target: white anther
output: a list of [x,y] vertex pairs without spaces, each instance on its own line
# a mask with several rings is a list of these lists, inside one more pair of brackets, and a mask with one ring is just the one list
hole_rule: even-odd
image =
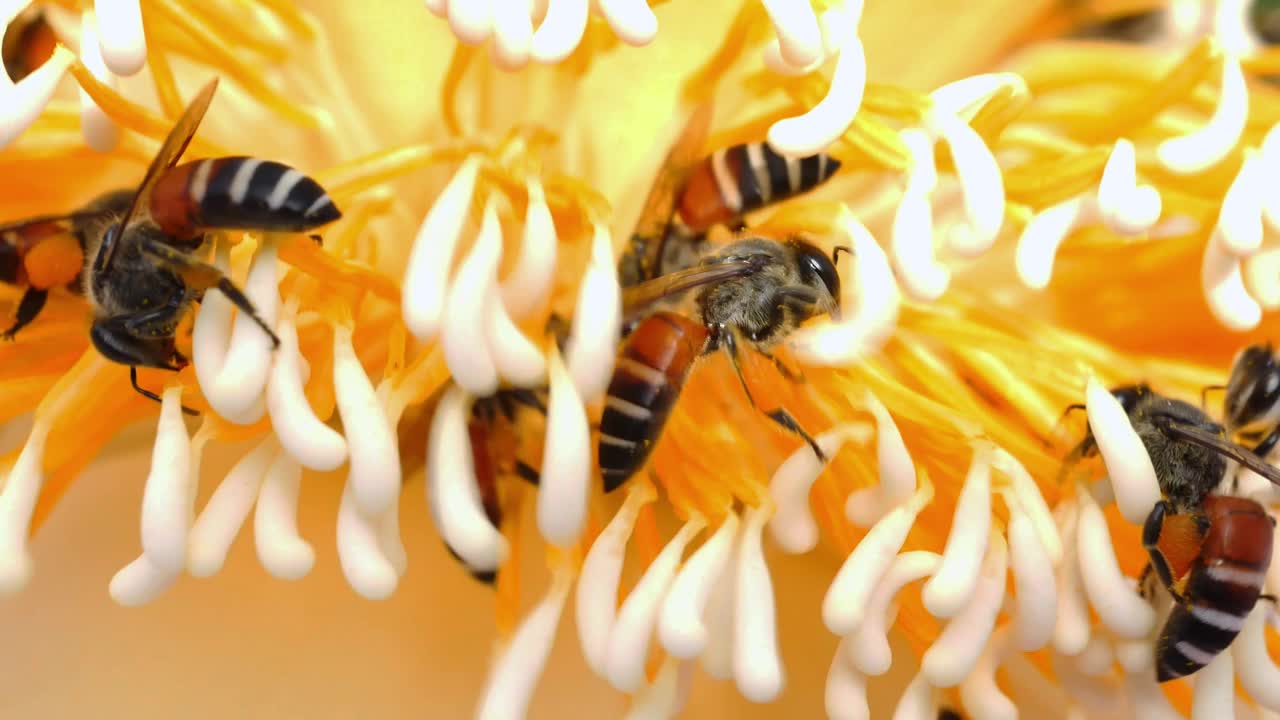
[[673,581],[687,545],[705,525],[699,518],[686,523],[651,563],[627,597],[618,613],[610,633],[606,662],[607,678],[611,686],[622,692],[635,693],[643,687],[646,680],[645,668],[650,642],[663,600]]
[[1091,677],[1099,677],[1109,674],[1114,663],[1114,655],[1111,641],[1109,637],[1102,633],[1093,633],[1084,649],[1073,659],[1076,669],[1084,675]]
[[851,665],[847,658],[846,640],[842,640],[836,649],[826,681],[824,696],[824,704],[828,717],[832,720],[869,720],[870,714],[867,696],[866,678]]
[[1040,290],[1048,286],[1057,252],[1061,244],[1074,229],[1098,219],[1096,202],[1091,196],[1080,195],[1040,211],[1026,225],[1017,242],[1015,265],[1019,277],[1027,287]]
[[287,452],[278,454],[265,473],[257,501],[254,521],[254,536],[257,555],[261,564],[272,576],[282,580],[296,580],[305,577],[314,565],[315,553],[311,545],[299,535],[297,521],[301,474],[301,467]]
[[678,572],[662,605],[658,626],[658,636],[663,647],[670,655],[680,658],[694,658],[701,654],[708,642],[708,632],[706,624],[707,608],[714,586],[721,581],[732,555],[739,524],[737,515],[730,513],[711,537],[698,548]]
[[62,77],[75,61],[75,57],[70,51],[58,45],[50,59],[17,84],[0,84],[0,149],[5,148],[21,135],[37,118],[52,98]]
[[221,570],[230,547],[257,499],[264,476],[278,449],[273,436],[269,435],[235,464],[215,490],[192,526],[188,543],[188,571],[195,577],[209,577]]
[[1116,661],[1126,673],[1150,673],[1154,665],[1154,655],[1151,642],[1145,638],[1137,641],[1120,639],[1115,640],[1114,652]]
[[557,351],[553,349],[550,356],[550,376],[541,482],[537,498],[537,523],[539,531],[548,542],[565,548],[577,540],[585,524],[587,500],[590,492],[589,484],[592,477],[592,452],[590,446],[590,431],[584,405]]
[[1162,207],[1161,197],[1154,187],[1147,185],[1139,186],[1137,182],[1135,149],[1131,141],[1122,137],[1115,144],[1101,177],[1097,193],[1097,206],[1100,217],[1112,230],[1125,234],[1134,234],[1148,230],[1159,218]]
[[525,317],[542,306],[549,294],[554,282],[558,243],[557,233],[541,182],[535,175],[527,180],[528,204],[524,221],[523,238],[515,266],[502,284],[503,303],[508,313],[514,318]]
[[445,359],[454,381],[475,396],[484,397],[493,394],[499,386],[499,376],[489,345],[485,340],[486,321],[490,304],[499,301],[494,297],[497,267],[500,259],[502,236],[495,200],[491,198],[486,204],[482,223],[470,252],[464,260],[448,292],[446,304],[447,310],[441,341]]
[[840,137],[852,123],[860,107],[865,90],[867,70],[864,48],[860,38],[850,39],[839,54],[829,88],[825,97],[803,115],[779,120],[772,125],[768,132],[768,142],[773,149],[784,156],[801,157],[818,153]]
[[378,541],[382,553],[396,570],[398,577],[403,577],[408,567],[408,556],[402,539],[400,535],[399,503],[391,507],[379,518],[374,521],[377,527]]
[[591,546],[584,560],[575,594],[576,622],[584,659],[591,670],[601,677],[606,677],[609,639],[617,614],[616,602],[627,542],[632,534],[641,507],[655,498],[652,486],[636,484],[631,487],[624,503]]
[[584,402],[591,402],[603,396],[612,377],[617,347],[621,331],[621,296],[608,228],[598,223],[594,229],[594,235],[591,258],[579,289],[568,342],[565,353],[567,366],[578,393]]
[[[131,76],[140,72],[146,62],[147,49],[139,0],[95,0],[94,8],[100,20],[100,50],[107,67],[116,75]],[[83,55],[85,42],[82,38],[81,51]]]
[[191,475],[191,445],[182,416],[181,405],[182,386],[174,384],[164,390],[149,474],[145,485],[141,514],[141,538],[143,551],[152,566],[165,573],[179,574],[186,566],[188,533],[191,525],[195,490]]
[[477,45],[487,40],[493,29],[495,9],[493,0],[466,0],[448,3],[448,19],[452,34],[464,45]]
[[1254,607],[1245,621],[1244,626],[1230,648],[1237,674],[1241,684],[1247,693],[1257,704],[1272,710],[1280,711],[1280,669],[1270,655],[1266,644],[1266,618],[1270,611],[1265,601],[1260,601]]
[[960,688],[961,703],[970,716],[987,720],[1016,720],[1019,716],[1017,708],[1007,695],[1001,690],[996,681],[996,671],[1010,645],[1010,628],[1006,625],[995,631],[986,646],[973,670],[963,681]]
[[826,56],[821,57],[811,64],[798,67],[790,64],[783,58],[781,48],[776,38],[769,41],[765,46],[762,56],[764,65],[773,72],[788,77],[802,77],[818,70],[825,62]]
[[773,587],[763,552],[762,535],[769,512],[759,508],[749,508],[744,514],[741,542],[738,547],[734,603],[733,676],[740,693],[751,702],[762,703],[772,701],[781,692],[784,680],[777,642],[777,625]]
[[1260,323],[1262,311],[1260,305],[1249,293],[1244,283],[1240,259],[1224,247],[1220,229],[1215,228],[1206,244],[1202,265],[1201,280],[1209,308],[1217,319],[1229,329],[1238,332],[1252,329]]
[[449,0],[425,0],[425,6],[430,12],[438,17],[447,18],[448,6]]
[[348,481],[345,486],[339,507],[336,528],[338,556],[343,573],[348,583],[356,593],[367,599],[380,600],[390,596],[398,585],[399,574],[382,549],[377,526],[377,518],[370,518],[361,512],[354,498],[352,483]]
[[924,194],[904,193],[895,214],[892,229],[892,249],[894,264],[908,294],[915,300],[929,302],[941,297],[949,285],[950,271],[946,265],[938,261],[935,254],[932,209],[929,198]]
[[893,605],[896,596],[907,584],[928,577],[937,571],[942,558],[935,553],[922,551],[899,554],[889,569],[877,584],[867,603],[863,621],[853,633],[845,638],[845,643],[850,659],[859,671],[868,676],[880,676],[888,671],[892,661],[892,654],[887,636],[894,609]]
[[[794,451],[774,472],[770,485],[770,493],[776,506],[776,511],[768,526],[774,541],[786,552],[795,554],[806,553],[816,547],[819,537],[819,530],[810,510],[809,494],[813,484],[827,467],[807,444]],[[863,445],[868,442],[872,432],[870,427],[861,423],[846,423],[824,433],[814,439],[828,459],[832,459],[846,442],[853,441]]]
[[[992,533],[988,542],[979,581],[967,604],[948,623],[922,658],[921,668],[935,686],[945,688],[957,685],[972,671],[991,635],[1001,604],[1006,584],[1007,556],[1005,541],[998,533]],[[935,577],[935,581],[946,569],[946,558]]]
[[471,155],[464,161],[425,217],[414,240],[402,286],[402,309],[405,325],[418,340],[426,343],[436,337],[443,317],[449,278],[456,250],[472,199],[482,158],[478,155]]
[[1223,59],[1222,80],[1219,102],[1213,114],[1205,125],[1186,135],[1170,138],[1160,143],[1156,150],[1157,157],[1163,165],[1174,172],[1187,175],[1201,172],[1221,162],[1238,142],[1247,122],[1249,101],[1246,81],[1238,58],[1227,54]]
[[[192,345],[193,363],[198,384],[206,395],[212,390],[216,392],[217,379],[224,363],[230,336],[230,331],[234,308],[230,301],[219,291],[212,289],[205,294],[192,326]],[[230,271],[230,244],[223,238],[215,237],[213,266],[225,274]]]
[[1234,702],[1235,690],[1234,683],[1233,656],[1232,652],[1221,652],[1206,666],[1196,673],[1193,680],[1194,690],[1192,701],[1191,720],[1213,720],[1236,717]]
[[545,18],[534,33],[531,49],[533,58],[538,62],[550,64],[558,63],[566,58],[577,48],[583,37],[587,25],[589,10],[589,0],[550,0]]
[[1029,92],[1025,81],[1020,75],[1010,72],[997,72],[969,76],[942,86],[930,93],[935,108],[939,111],[954,115],[966,123],[992,98],[1003,90],[1008,89],[1019,95],[1025,95]]
[[869,389],[864,398],[864,406],[875,418],[877,426],[877,451],[879,483],[875,486],[858,490],[850,494],[846,501],[845,512],[850,521],[862,527],[869,527],[891,509],[908,500],[916,490],[916,469],[896,424],[885,406]]
[[891,510],[872,527],[846,559],[832,581],[825,596],[822,609],[824,625],[837,636],[848,636],[862,623],[867,602],[875,587],[894,561],[919,513],[932,498],[932,486],[925,485],[910,501]]
[[316,416],[304,392],[297,333],[295,307],[289,306],[276,328],[281,344],[276,353],[267,386],[266,402],[273,429],[284,449],[303,466],[317,471],[329,471],[338,468],[347,458],[347,444],[342,435],[327,425]]
[[1266,311],[1280,310],[1280,248],[1268,248],[1258,252],[1244,261],[1244,279],[1248,291]]
[[1160,490],[1151,458],[1120,403],[1096,378],[1091,376],[1086,389],[1086,409],[1089,425],[1107,470],[1120,512],[1129,523],[1142,526],[1153,506],[1160,500]]
[[334,388],[337,406],[345,428],[355,429],[348,441],[349,463],[348,484],[352,491],[352,498],[361,512],[371,517],[380,514],[395,503],[399,495],[402,479],[395,433],[354,349],[351,328],[334,323]]
[[1020,652],[1032,652],[1040,649],[1051,641],[1056,621],[1058,597],[1053,564],[1041,542],[1028,515],[1018,503],[1009,503],[1010,519],[1008,527],[1011,566],[1016,591],[1012,641]]
[[1034,479],[1021,463],[1004,449],[997,447],[992,459],[992,466],[1008,478],[1015,498],[1022,511],[1026,513],[1044,550],[1052,565],[1056,566],[1063,554],[1063,544],[1052,514]]
[[[119,129],[115,124],[82,88],[80,98],[81,130],[87,146],[99,152],[108,152],[115,147],[119,139]],[[93,11],[85,9],[82,15],[80,41],[81,61],[95,78],[113,89],[116,84],[114,76],[107,67],[98,42],[98,22]]]
[[1268,187],[1263,174],[1262,160],[1256,151],[1246,150],[1239,171],[1223,198],[1219,213],[1217,226],[1223,249],[1238,256],[1247,256],[1256,252],[1261,246],[1263,237],[1262,208],[1265,192]]
[[1130,711],[1135,720],[1183,720],[1183,716],[1170,703],[1166,695],[1155,681],[1154,674],[1148,675],[1126,674],[1124,683],[1127,696],[1132,706]]
[[934,112],[925,117],[927,124],[949,145],[963,197],[966,221],[953,226],[947,245],[960,256],[974,257],[987,251],[994,242],[1003,224],[1005,209],[1005,195],[1002,174],[994,156],[979,134],[953,114]]
[[[272,339],[250,315],[242,311],[236,314],[223,362],[211,386],[201,388],[210,404],[219,415],[238,424],[251,424],[261,419],[265,412],[263,394],[271,368],[273,345]],[[277,255],[275,241],[268,236],[263,239],[255,254],[244,285],[244,293],[268,328],[275,328],[279,306]]]
[[[492,298],[486,301],[487,310],[485,332],[492,360],[499,376],[515,387],[536,387],[544,384],[546,376],[546,362],[541,349],[525,335],[514,322],[500,299]],[[492,282],[496,288],[497,282],[496,275]]]
[[817,16],[808,2],[792,0],[761,0],[769,16],[778,39],[781,56],[790,66],[801,67],[810,65],[820,60],[823,55],[823,46],[822,35]]
[[508,542],[486,515],[479,492],[468,425],[473,399],[458,385],[449,385],[438,402],[429,432],[427,455],[427,490],[437,528],[446,543],[473,572],[495,572],[507,558]]
[[936,720],[939,712],[935,688],[931,685],[927,676],[923,673],[917,673],[899,698],[891,720]]
[[991,527],[991,461],[994,448],[988,442],[975,442],[972,461],[957,502],[943,556],[942,566],[924,586],[922,594],[924,605],[937,618],[953,618],[968,605],[978,585]]
[[528,63],[533,34],[533,23],[530,13],[530,0],[492,0],[494,12],[492,24],[494,42],[491,47],[491,54],[496,64],[504,70],[513,71],[522,68]]
[[1135,591],[1132,581],[1122,573],[1117,561],[1105,518],[1100,507],[1084,489],[1078,490],[1079,514],[1077,531],[1079,571],[1088,599],[1104,624],[1118,636],[1130,639],[1145,637],[1151,630],[1156,620],[1154,610]]
[[655,679],[640,692],[633,696],[632,701],[624,720],[665,720],[678,717],[686,704],[694,664],[674,657],[667,657],[663,662]]
[[735,601],[737,590],[741,545],[736,536],[723,572],[716,580],[710,594],[704,618],[707,630],[706,650],[699,656],[701,666],[709,676],[719,680],[728,680],[734,677],[736,627],[735,622]]
[[158,597],[175,583],[180,573],[163,570],[154,565],[151,559],[144,553],[115,574],[109,584],[109,595],[117,604],[127,607],[138,607],[149,603]]
[[901,303],[901,295],[887,257],[871,233],[845,206],[837,219],[842,232],[852,243],[854,256],[854,278],[844,280],[841,302],[844,314],[852,314],[851,319],[807,326],[793,333],[788,341],[800,360],[810,365],[842,367],[881,347],[894,331]]
[[595,0],[598,10],[608,23],[615,34],[624,42],[632,46],[644,46],[651,42],[656,35],[658,28],[657,18],[645,0]]
[[526,716],[527,706],[548,659],[562,612],[572,583],[567,571],[562,570],[557,573],[545,598],[527,615],[492,669],[476,715],[479,720],[518,720]]
[[1062,561],[1057,567],[1058,613],[1053,632],[1053,647],[1064,655],[1073,656],[1084,650],[1090,637],[1091,625],[1088,603],[1081,585],[1076,536],[1079,513],[1078,504],[1072,500],[1059,504],[1060,511],[1061,534],[1064,544]]

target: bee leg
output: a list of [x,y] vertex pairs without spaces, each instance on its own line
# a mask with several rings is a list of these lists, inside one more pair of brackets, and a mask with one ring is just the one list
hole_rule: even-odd
[[27,288],[20,301],[17,309],[15,321],[8,329],[0,333],[0,338],[12,341],[15,337],[17,332],[28,325],[36,318],[43,308],[47,299],[48,291],[34,288]]
[[820,461],[825,464],[829,459],[811,435],[801,427],[795,419],[786,409],[782,408],[766,411],[757,404],[746,382],[740,366],[737,342],[733,333],[722,329],[716,329],[712,335],[712,344],[722,344],[728,355],[732,365],[747,398],[751,405],[788,431],[800,436],[812,449]]
[[1150,563],[1149,567],[1153,570],[1165,588],[1178,603],[1183,599],[1175,589],[1171,570],[1163,554],[1158,548],[1158,544],[1161,532],[1166,516],[1174,514],[1175,510],[1167,500],[1161,500],[1154,505],[1144,524],[1142,536],[1143,545],[1149,556]]
[[1224,385],[1210,385],[1202,388],[1200,393],[1201,399],[1201,409],[1207,411],[1207,396],[1209,392],[1225,390],[1226,386]]
[[[137,366],[130,366],[130,381],[134,390],[141,395],[156,402],[162,402],[162,398],[155,393],[140,387],[137,381]],[[181,406],[182,413],[193,416],[199,416],[198,412],[185,406]]]
[[[541,414],[545,416],[547,412],[546,406],[539,397],[536,391],[531,389],[513,389],[503,391],[503,397],[507,398],[509,402],[520,405],[526,406],[536,410]],[[513,412],[507,414],[509,418],[513,416]]]
[[540,472],[522,461],[516,460],[514,466],[514,471],[516,475],[530,484],[536,487],[540,484]]
[[1280,425],[1271,431],[1259,444],[1252,449],[1253,453],[1264,460],[1272,451],[1280,440]]
[[798,384],[802,384],[808,381],[800,371],[792,369],[776,356],[768,352],[761,350],[756,351],[769,360],[783,377],[789,381]]

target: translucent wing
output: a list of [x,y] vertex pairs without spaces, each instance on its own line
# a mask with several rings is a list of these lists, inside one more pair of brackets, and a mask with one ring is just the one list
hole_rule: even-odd
[[114,232],[107,233],[100,246],[94,265],[95,271],[99,273],[108,271],[114,257],[120,236],[136,215],[143,198],[149,198],[151,190],[164,172],[176,164],[189,144],[201,122],[210,103],[218,83],[216,76],[197,95],[188,106],[168,135],[150,164],[129,208]]
[[1176,422],[1163,418],[1158,418],[1157,421],[1172,437],[1207,448],[1246,467],[1275,484],[1280,485],[1280,469],[1276,468],[1249,450],[1201,428]]
[[23,240],[37,239],[57,234],[74,232],[75,223],[102,214],[97,211],[89,211],[64,214],[53,214],[33,217],[7,223],[0,223],[0,236],[12,234]]
[[667,274],[623,289],[622,299],[624,324],[633,321],[655,303],[665,298],[699,287],[749,275],[757,271],[763,264],[761,257],[720,261],[713,264],[700,265]]

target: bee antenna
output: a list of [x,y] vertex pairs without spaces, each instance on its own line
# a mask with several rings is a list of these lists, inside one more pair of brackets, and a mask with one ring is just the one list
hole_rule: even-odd
[[833,264],[838,264],[839,259],[841,252],[848,253],[851,257],[856,255],[850,246],[835,246],[832,252],[832,260]]

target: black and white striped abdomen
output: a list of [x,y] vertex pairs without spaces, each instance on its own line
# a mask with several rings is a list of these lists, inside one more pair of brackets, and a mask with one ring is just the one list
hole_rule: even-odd
[[764,141],[733,146],[716,152],[712,158],[712,166],[723,197],[730,208],[740,213],[748,212],[811,190],[827,180],[840,166],[839,161],[825,153],[799,158],[787,158],[775,152]]

